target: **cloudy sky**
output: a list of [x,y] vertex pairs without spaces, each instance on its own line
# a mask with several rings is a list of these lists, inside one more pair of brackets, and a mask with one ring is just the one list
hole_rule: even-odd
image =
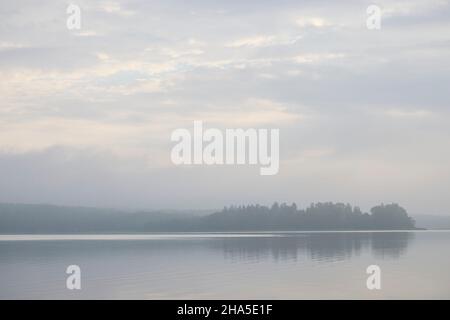
[[[365,210],[380,202],[398,202],[412,213],[450,214],[450,3],[444,0],[372,1],[244,1],[240,0],[148,1],[18,1],[0,2],[0,201],[154,209],[219,208],[225,205],[285,201],[304,206],[317,201],[341,201],[359,205]],[[259,176],[259,166],[174,166],[170,160],[170,133],[177,128],[192,128],[193,120],[203,120],[205,127],[230,128],[280,128],[280,171],[276,176]],[[368,30],[366,8],[374,2],[382,9],[381,30]],[[70,2],[81,7],[81,30],[70,30],[66,27],[67,9]]]

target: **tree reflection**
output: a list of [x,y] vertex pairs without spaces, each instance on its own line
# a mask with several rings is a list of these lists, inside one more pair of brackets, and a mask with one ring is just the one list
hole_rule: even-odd
[[358,256],[364,252],[369,252],[377,258],[398,258],[405,253],[410,243],[414,237],[414,233],[408,232],[323,232],[318,233],[288,233],[278,234],[274,236],[260,237],[246,237],[222,238],[208,243],[215,249],[219,249],[223,251],[225,257],[232,260],[240,260],[257,261],[271,258],[276,261],[281,260],[297,260],[302,257],[316,261],[340,261],[349,259],[354,256]]

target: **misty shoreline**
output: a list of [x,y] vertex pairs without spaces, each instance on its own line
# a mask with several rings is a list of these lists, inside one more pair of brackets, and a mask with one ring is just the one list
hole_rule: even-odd
[[346,204],[329,202],[313,204],[304,209],[298,209],[295,204],[288,205],[275,203],[270,207],[258,205],[238,206],[232,206],[215,212],[187,211],[183,212],[171,211],[123,211],[112,209],[24,204],[0,204],[0,234],[48,234],[53,235],[62,234],[78,234],[82,235],[97,234],[127,234],[192,233],[210,234],[225,233],[278,233],[319,232],[375,232],[398,231],[416,231],[428,229],[421,225],[416,225],[414,220],[407,213],[405,209],[396,204],[380,205],[373,208],[370,214],[362,212],[359,208]]

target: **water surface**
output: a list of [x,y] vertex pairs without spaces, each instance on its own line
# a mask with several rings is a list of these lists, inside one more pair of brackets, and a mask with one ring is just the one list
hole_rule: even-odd
[[[419,231],[415,232],[394,232],[326,232],[194,233],[137,235],[0,235],[0,299],[6,299],[255,299],[450,299],[450,232]],[[66,290],[66,267],[73,264],[81,266],[82,290]],[[382,274],[382,290],[368,290],[366,286],[366,267],[372,264],[380,266]]]

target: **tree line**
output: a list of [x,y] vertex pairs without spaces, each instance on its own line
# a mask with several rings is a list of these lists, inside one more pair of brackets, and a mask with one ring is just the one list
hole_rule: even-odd
[[270,207],[258,205],[236,206],[226,207],[221,211],[202,218],[201,225],[201,229],[228,230],[369,230],[406,229],[415,229],[415,221],[408,214],[406,210],[397,204],[383,204],[373,207],[369,213],[362,212],[360,208],[356,206],[354,207],[349,204],[327,202],[319,203],[314,203],[305,209],[298,209],[295,203],[289,205],[285,203],[279,204],[276,202]]

